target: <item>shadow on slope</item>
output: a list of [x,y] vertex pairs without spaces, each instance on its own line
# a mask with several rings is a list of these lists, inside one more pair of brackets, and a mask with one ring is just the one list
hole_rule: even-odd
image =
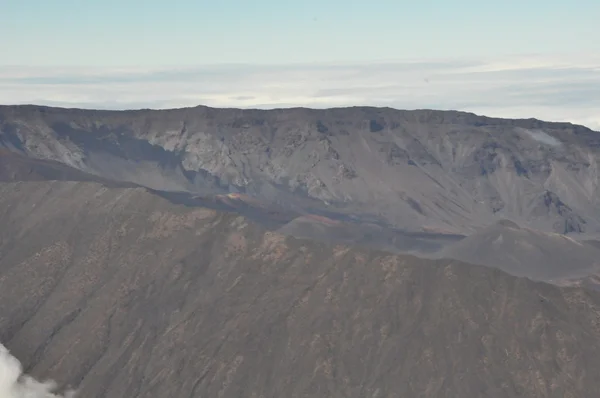
[[364,222],[354,222],[342,221],[312,214],[308,214],[296,218],[276,231],[299,238],[308,239],[331,243],[338,243],[358,245],[387,251],[393,253],[404,253],[425,256],[430,256],[447,246],[464,239],[464,235],[405,231],[387,226]]
[[[245,194],[195,195],[185,192],[170,192],[148,189],[149,192],[164,198],[175,204],[181,204],[191,207],[205,207],[217,210],[237,213],[268,228],[290,235],[303,238],[321,240],[333,243],[353,243],[395,252],[429,253],[438,250],[448,243],[455,242],[463,237],[442,234],[405,232],[381,224],[375,224],[376,220],[363,221],[361,217],[352,217],[339,213],[314,209],[315,214],[303,208],[313,204],[308,199],[303,202],[298,198],[284,202],[268,203],[263,200]],[[135,184],[111,180],[87,173],[55,161],[35,159],[12,151],[0,150],[0,181],[82,181],[97,182],[109,187],[136,187]]]

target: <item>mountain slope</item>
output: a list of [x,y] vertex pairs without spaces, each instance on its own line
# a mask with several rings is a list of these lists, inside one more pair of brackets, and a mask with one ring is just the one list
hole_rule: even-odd
[[0,181],[5,182],[28,181],[49,181],[53,180],[66,181],[81,181],[96,182],[111,186],[131,187],[134,184],[107,180],[101,177],[83,172],[75,168],[56,161],[35,159],[18,153],[0,149]]
[[584,242],[579,242],[563,235],[551,234],[520,227],[516,224],[508,221],[501,221],[445,248],[439,255],[471,263],[480,264],[498,268],[513,275],[555,283],[572,279],[577,279],[600,273],[600,250],[594,245]]
[[188,192],[199,196],[242,192],[266,203],[277,202],[287,206],[320,209],[413,232],[428,230],[457,234],[469,234],[502,218],[514,219],[522,225],[550,232],[596,235],[600,232],[600,184],[598,170],[600,151],[600,134],[583,127],[564,123],[547,123],[532,119],[520,120],[494,119],[461,112],[411,111],[364,107],[321,110],[301,109],[257,110],[194,108],[154,111],[95,111],[26,106],[0,107],[0,145],[35,158],[54,160],[111,180],[126,181],[161,191]]
[[79,387],[81,397],[273,397],[416,397],[588,397],[600,395],[600,295],[578,288],[561,288],[510,276],[498,270],[446,260],[432,261],[368,250],[298,240],[266,231],[235,214],[175,205],[141,188],[109,188],[86,182],[23,182],[0,183],[0,339],[32,375]]

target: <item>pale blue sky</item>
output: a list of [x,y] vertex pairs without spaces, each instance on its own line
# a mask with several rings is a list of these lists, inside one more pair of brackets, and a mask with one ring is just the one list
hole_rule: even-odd
[[536,118],[580,123],[600,130],[600,0],[305,0],[301,1],[249,0],[0,0],[0,104],[29,103],[74,107],[119,109],[193,106],[201,104],[220,107],[263,108],[305,106],[315,108],[358,105],[467,110],[491,116]]
[[269,64],[306,63],[366,63],[384,60],[420,59],[476,58],[512,54],[600,53],[600,0],[411,0],[316,0],[290,1],[262,0],[222,0],[218,1],[190,0],[0,0],[0,65],[46,66],[51,65],[87,65],[100,66],[131,65],[148,67],[232,63]]

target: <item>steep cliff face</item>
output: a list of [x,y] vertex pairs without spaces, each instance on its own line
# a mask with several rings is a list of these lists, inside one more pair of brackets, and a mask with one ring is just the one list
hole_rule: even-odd
[[0,108],[0,146],[37,158],[54,160],[109,179],[131,182],[158,190],[210,195],[241,191],[266,202],[280,201],[322,208],[341,214],[367,218],[412,231],[432,230],[468,234],[499,219],[508,218],[547,232],[595,234],[600,231],[600,205],[598,163],[600,155],[600,134],[579,126],[530,120],[509,120],[488,118],[460,112],[423,111],[403,111],[384,108],[346,108],[323,110],[298,109],[262,110],[218,109],[203,107],[157,111],[150,110],[111,112],[22,106]]
[[291,397],[499,397],[588,397],[600,395],[600,295],[591,291],[536,283],[488,268],[447,260],[434,261],[376,251],[304,241],[270,232],[233,213],[175,205],[141,188],[112,188],[89,182],[34,182],[0,183],[0,339],[23,364],[25,371],[41,379],[49,377],[77,388],[81,397]]

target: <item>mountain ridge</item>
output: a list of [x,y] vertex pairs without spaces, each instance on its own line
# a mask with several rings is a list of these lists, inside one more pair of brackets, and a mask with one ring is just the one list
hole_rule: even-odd
[[0,184],[0,314],[0,339],[23,364],[26,372],[40,379],[51,378],[87,397],[215,396],[358,397],[408,396],[439,397],[519,397],[588,396],[600,393],[597,374],[600,370],[600,293],[578,288],[562,288],[509,275],[499,270],[448,260],[427,260],[379,251],[296,239],[271,232],[233,213],[176,205],[141,188],[110,188],[91,182],[33,181]]
[[533,119],[516,120],[485,117],[466,112],[421,110],[411,111],[369,107],[318,109],[301,108],[269,110],[223,109],[202,106],[168,110],[102,111],[30,106],[0,107],[0,145],[35,158],[59,161],[88,173],[112,180],[128,182],[158,190],[209,195],[243,192],[266,202],[292,202],[301,207],[316,207],[359,218],[374,218],[391,226],[417,231],[424,229],[444,229],[454,233],[467,234],[500,218],[517,219],[520,223],[546,231],[593,235],[600,233],[598,163],[600,147],[600,134],[574,124],[543,122]]
[[[175,203],[236,212],[270,229],[298,237],[381,249],[395,253],[409,253],[432,259],[444,255],[507,270],[516,274],[561,284],[582,277],[594,282],[596,273],[594,265],[596,254],[588,244],[570,259],[551,243],[555,232],[584,242],[600,238],[600,133],[567,123],[488,118],[455,111],[405,111],[388,108],[358,107],[317,110],[305,108],[270,110],[224,109],[201,107],[170,110],[96,111],[26,106],[0,108],[0,169],[24,173],[35,170],[48,178],[66,179],[65,174],[84,179],[140,186]],[[477,242],[479,232],[506,218],[524,228],[541,232],[528,237],[538,243],[534,262],[528,250],[516,250],[512,259],[500,251],[493,262],[488,254],[495,251],[493,244],[487,253],[479,249],[467,250],[468,242]],[[558,272],[559,280],[546,275],[566,266],[575,259],[587,270],[585,275]],[[16,180],[32,177],[24,174]]]
[[303,107],[257,108],[216,107],[204,105],[168,108],[142,108],[120,109],[103,109],[41,105],[33,103],[25,104],[0,104],[0,110],[3,108],[9,110],[16,108],[21,108],[29,110],[55,111],[93,112],[111,114],[127,112],[131,113],[184,111],[195,110],[206,110],[213,111],[217,110],[232,111],[267,112],[296,111],[309,111],[320,112],[327,111],[360,110],[375,110],[409,112],[456,114],[479,118],[486,121],[499,122],[506,122],[508,125],[514,122],[526,124],[521,127],[535,127],[536,124],[542,124],[555,125],[558,127],[573,127],[594,132],[600,132],[582,124],[565,121],[549,121],[533,117],[527,118],[517,118],[489,116],[473,112],[456,109],[446,109],[424,108],[405,109],[399,108],[380,106],[362,106],[364,105],[330,107],[324,108]]

